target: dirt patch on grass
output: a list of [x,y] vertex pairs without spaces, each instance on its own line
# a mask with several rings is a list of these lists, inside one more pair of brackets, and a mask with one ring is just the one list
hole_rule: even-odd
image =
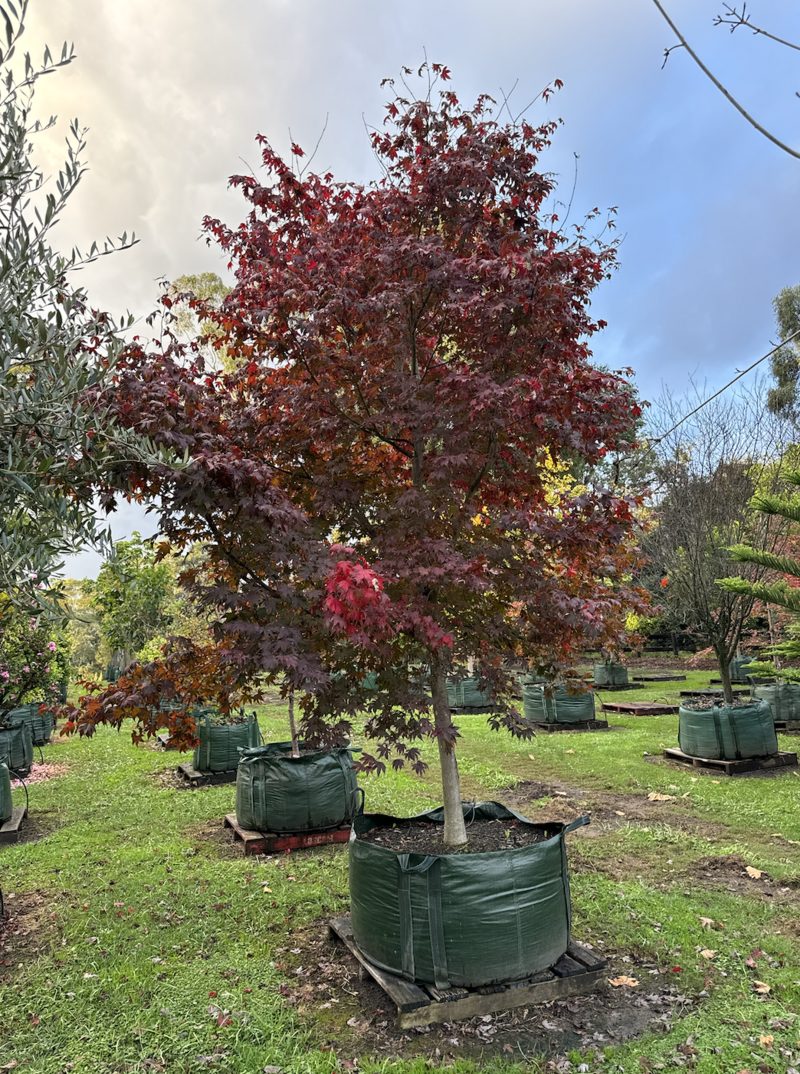
[[[667,1032],[677,1014],[693,1002],[672,985],[665,984],[659,970],[654,978],[649,974],[653,964],[638,964],[634,958],[618,964],[611,955],[608,972],[593,993],[564,1000],[415,1029],[398,1029],[395,1024],[396,1010],[390,999],[339,941],[331,939],[325,922],[317,922],[312,927],[292,935],[293,948],[283,956],[286,978],[281,987],[285,1002],[317,1021],[323,1034],[330,1028],[325,1047],[336,1051],[342,1060],[371,1054],[381,1058],[409,1058],[421,1055],[438,1062],[460,1058],[483,1059],[496,1056],[519,1061],[535,1055],[562,1056],[571,1049],[580,1049],[586,1056],[651,1032]],[[642,986],[635,988],[611,988],[605,980],[621,974],[637,976]]]
[[63,826],[64,822],[56,810],[40,809],[35,807],[30,809],[22,824],[19,834],[18,844],[36,842],[50,835]]
[[751,897],[770,902],[777,899],[782,903],[800,903],[800,881],[788,879],[774,880],[767,871],[753,870],[761,875],[755,876],[747,872],[748,868],[754,869],[740,854],[725,855],[704,857],[695,862],[689,870],[689,875],[704,884],[723,887],[730,893]]
[[[679,799],[672,801],[650,801],[647,796],[579,789],[556,780],[545,784],[535,781],[519,784],[513,792],[504,796],[505,803],[532,820],[539,822],[560,821],[566,823],[586,813],[591,813],[592,823],[575,833],[584,838],[596,837],[629,823],[647,822],[667,824],[671,827],[702,835],[716,834],[724,830],[724,826],[701,820],[688,811],[688,807],[678,805]],[[542,806],[541,799],[547,800]]]
[[210,847],[216,858],[244,860],[241,842],[236,845],[232,829],[225,827],[222,821],[213,820],[191,825],[182,829],[184,835],[195,843],[198,849],[204,846]]
[[6,886],[4,890],[5,916],[0,921],[0,984],[8,982],[19,964],[30,964],[40,952],[51,945],[51,932],[54,927],[47,917],[46,894],[41,891],[22,893],[11,892]]

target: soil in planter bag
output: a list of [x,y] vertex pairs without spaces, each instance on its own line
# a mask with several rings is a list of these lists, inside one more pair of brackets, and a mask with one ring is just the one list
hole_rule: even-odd
[[593,677],[595,685],[623,685],[628,684],[628,669],[618,664],[599,663],[594,665]]
[[[524,979],[551,967],[565,952],[570,938],[571,911],[565,833],[590,822],[586,815],[567,825],[561,823],[537,824],[496,802],[463,805],[466,819],[499,819],[526,823],[545,832],[547,840],[528,846],[490,852],[440,855],[402,854],[355,837],[375,826],[391,827],[399,818],[377,814],[364,814],[354,818],[349,863],[351,918],[355,941],[363,955],[380,967],[406,979],[435,984],[436,988],[473,987]],[[443,808],[411,818],[444,824]]]
[[6,724],[0,731],[0,761],[5,762],[12,771],[23,771],[29,769],[33,762],[33,742],[30,730],[24,720],[17,718],[7,719]]
[[352,748],[346,747],[302,752],[299,758],[291,758],[291,742],[281,742],[242,751],[237,773],[236,796],[236,813],[238,822],[242,827],[258,831],[294,833],[335,828],[351,821],[360,808],[356,774],[353,768]]
[[0,826],[11,818],[13,809],[10,775],[8,767],[4,763],[0,762]]
[[471,707],[491,707],[492,703],[487,692],[478,688],[478,680],[474,678],[468,678],[457,681],[448,679],[446,686],[450,708]]
[[42,702],[37,701],[12,710],[9,714],[10,718],[18,718],[23,720],[30,730],[33,744],[40,747],[47,744],[50,740],[53,731],[54,721],[52,712],[46,711],[40,714],[39,710]]
[[260,729],[254,714],[249,715],[245,723],[229,725],[212,725],[207,711],[205,717],[198,715],[197,720],[198,746],[194,749],[193,766],[197,772],[210,772],[229,771],[237,768],[239,761],[239,750],[259,745],[261,741]]
[[594,695],[592,691],[581,694],[571,694],[563,687],[558,687],[547,697],[544,685],[527,682],[522,680],[522,693],[525,718],[538,723],[576,723],[595,719]]
[[763,700],[769,704],[772,714],[773,720],[800,720],[800,684],[794,683],[774,683],[765,685],[752,684],[751,689],[751,696],[753,700]]
[[682,751],[692,757],[719,760],[732,760],[769,756],[778,752],[778,746],[771,709],[766,701],[761,700],[747,706],[731,707],[727,705],[698,710],[682,706],[679,709],[679,746]]

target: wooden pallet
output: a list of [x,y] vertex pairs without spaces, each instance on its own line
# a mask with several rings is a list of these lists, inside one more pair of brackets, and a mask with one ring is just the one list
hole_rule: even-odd
[[192,763],[187,761],[178,765],[177,772],[193,787],[235,782],[237,775],[237,770],[235,769],[218,772],[199,772],[195,770]]
[[781,733],[787,733],[800,732],[800,720],[775,720],[774,724],[776,732]]
[[0,827],[0,845],[16,843],[20,837],[20,831],[23,821],[27,815],[27,807],[13,807],[11,818]]
[[[682,690],[678,693],[680,697],[713,697],[722,698],[723,694],[722,689],[709,688],[704,689],[686,690]],[[750,692],[749,688],[734,688],[732,691],[734,697],[745,697],[750,696]]]
[[486,714],[490,714],[494,712],[496,707],[494,705],[482,706],[463,706],[451,705],[450,710],[453,715],[463,715]]
[[347,825],[336,829],[296,834],[283,834],[271,832],[260,832],[240,827],[235,814],[229,814],[224,817],[224,826],[233,830],[235,840],[241,841],[245,856],[313,847],[348,842],[351,834],[351,827]]
[[588,949],[571,942],[565,955],[549,970],[522,981],[476,989],[454,988],[441,992],[430,985],[412,983],[375,966],[366,959],[356,947],[349,916],[330,921],[330,932],[341,939],[350,951],[397,1007],[397,1027],[406,1028],[475,1017],[525,1005],[544,1003],[585,993],[593,989],[604,972],[607,962]]
[[677,714],[680,706],[663,703],[641,701],[628,703],[620,702],[602,702],[602,708],[603,712],[614,712],[637,716],[652,715]]
[[657,682],[686,681],[686,674],[653,674],[651,675],[633,675],[633,682]]
[[165,731],[157,734],[156,737],[157,742],[160,747],[166,750],[173,750],[177,748],[171,743],[171,736],[169,732]]
[[797,754],[783,751],[768,757],[760,758],[750,758],[739,760],[722,760],[693,757],[676,748],[669,748],[664,750],[664,757],[690,767],[711,770],[727,776],[732,776],[752,771],[766,770],[796,766],[798,762]]
[[638,688],[636,684],[632,682],[621,684],[598,684],[593,681],[592,686],[593,690],[614,691],[624,691]]
[[528,722],[535,730],[548,733],[581,732],[603,730],[608,730],[608,721],[600,719],[587,720],[569,723],[556,723],[529,721]]

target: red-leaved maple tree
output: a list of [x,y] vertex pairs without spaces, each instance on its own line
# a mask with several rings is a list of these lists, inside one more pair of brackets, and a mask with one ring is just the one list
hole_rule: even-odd
[[72,716],[81,729],[131,713],[148,732],[174,718],[155,709],[164,689],[207,700],[212,688],[204,671],[193,687],[192,669],[215,665],[219,702],[254,700],[266,683],[301,692],[302,734],[313,744],[342,740],[358,712],[366,716],[367,765],[422,764],[418,743],[428,735],[437,740],[442,772],[446,843],[466,842],[457,769],[457,734],[448,703],[446,677],[469,659],[497,704],[492,724],[529,736],[512,698],[511,658],[521,658],[554,679],[588,646],[614,649],[623,644],[625,613],[642,602],[626,580],[635,556],[635,501],[610,491],[562,490],[553,474],[571,458],[596,463],[628,433],[640,412],[623,379],[593,367],[587,340],[603,324],[590,316],[590,295],[614,262],[614,246],[588,240],[580,227],[569,241],[545,206],[554,182],[536,168],[555,126],[497,122],[488,96],[464,109],[447,85],[448,69],[433,64],[420,72],[432,86],[416,100],[394,94],[383,128],[370,136],[384,176],[371,186],[335,182],[330,175],[300,174],[298,145],[287,162],[261,137],[264,177],[233,177],[251,209],[236,229],[208,219],[205,228],[227,253],[238,283],[220,310],[208,310],[234,372],[212,372],[167,337],[163,350],[133,347],[120,369],[115,394],[102,400],[123,422],[162,446],[188,452],[193,462],[183,470],[121,468],[106,484],[109,503],[119,488],[158,502],[159,528],[173,551],[202,540],[208,562],[183,576],[192,598],[214,614],[214,642],[205,653],[184,640],[161,662],[131,672]]

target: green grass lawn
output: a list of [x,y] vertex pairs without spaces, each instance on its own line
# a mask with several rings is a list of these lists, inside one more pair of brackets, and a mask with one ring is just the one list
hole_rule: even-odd
[[[567,838],[572,862],[573,934],[609,955],[610,977],[629,976],[639,985],[602,986],[608,1024],[631,1025],[653,1010],[666,1011],[657,1032],[649,1021],[632,1041],[622,1032],[572,1033],[562,1029],[571,1011],[557,1006],[530,1011],[520,1023],[499,1020],[496,1038],[458,1028],[387,1038],[380,1015],[343,955],[325,939],[325,920],[347,909],[347,848],[323,848],[263,859],[242,857],[220,822],[235,802],[232,784],[195,791],[180,789],[169,773],[180,759],[110,731],[45,747],[45,761],[65,766],[64,775],[30,787],[29,842],[0,848],[0,879],[10,912],[0,968],[0,1069],[39,1074],[209,1070],[252,1074],[270,1065],[288,1074],[346,1069],[413,1071],[448,1065],[460,1070],[657,1071],[685,1067],[703,1074],[800,1069],[800,777],[792,769],[764,778],[725,778],[677,768],[659,759],[662,747],[676,744],[677,716],[628,718],[611,714],[609,732],[544,735],[523,743],[489,730],[482,716],[462,716],[459,752],[464,796],[506,801],[536,819],[564,819],[591,810],[594,823]],[[422,780],[404,772],[363,779],[368,809],[407,815],[439,804],[434,766]],[[625,700],[673,697],[684,684],[655,683],[645,689],[601,696]],[[259,711],[265,739],[286,738],[285,709],[275,706]],[[708,683],[708,673],[697,673],[685,685]],[[780,747],[792,750],[799,740],[783,737]],[[665,802],[647,800],[652,792],[670,796]]]

